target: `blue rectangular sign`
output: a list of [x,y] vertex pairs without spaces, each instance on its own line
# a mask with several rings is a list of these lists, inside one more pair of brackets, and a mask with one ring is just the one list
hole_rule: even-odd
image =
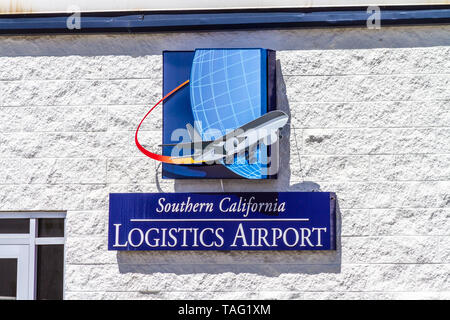
[[[207,49],[192,51],[163,51],[163,96],[165,96],[182,83],[189,79],[190,83],[168,99],[164,101],[162,126],[163,130],[163,154],[170,155],[174,151],[177,156],[181,155],[180,150],[172,144],[191,141],[192,140],[182,133],[188,123],[198,129],[199,135],[208,140],[212,137],[216,139],[269,112],[276,110],[276,54],[274,50],[251,48],[235,48],[227,49],[221,48]],[[162,178],[167,179],[274,179],[277,175],[266,168],[270,163],[266,157],[273,154],[270,146],[263,147],[260,143],[260,162],[251,164],[243,157],[237,166],[225,162],[209,163],[181,164],[162,163]]]
[[109,231],[108,250],[336,250],[335,217],[335,194],[326,192],[260,192],[258,193],[178,193],[110,194]]

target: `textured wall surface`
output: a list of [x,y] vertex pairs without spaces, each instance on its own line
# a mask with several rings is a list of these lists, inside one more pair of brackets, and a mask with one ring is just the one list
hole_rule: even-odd
[[[354,29],[325,29],[114,35],[0,37],[0,211],[59,210],[67,211],[65,299],[256,298],[315,299],[394,298],[450,298],[450,26],[386,28],[376,30]],[[220,181],[181,181],[161,180],[158,164],[139,153],[133,142],[134,130],[149,106],[161,96],[161,50],[225,47],[264,47],[278,50],[279,107],[291,115],[290,126],[283,131],[281,172],[278,181],[223,181],[224,191],[294,190],[301,191],[319,190],[336,192],[338,196],[338,250],[334,252],[163,252],[120,253],[107,251],[108,193],[113,192],[157,192],[222,191]],[[141,138],[150,149],[161,141],[161,113],[144,124]]]

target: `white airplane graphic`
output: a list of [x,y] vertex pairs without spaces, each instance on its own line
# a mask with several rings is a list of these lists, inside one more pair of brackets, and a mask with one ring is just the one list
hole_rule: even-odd
[[279,129],[285,126],[289,118],[287,114],[281,111],[271,111],[256,119],[244,125],[217,139],[209,141],[203,141],[200,134],[189,124],[186,125],[192,142],[169,144],[164,144],[159,146],[173,146],[184,151],[189,150],[194,150],[193,154],[183,154],[183,156],[171,156],[175,159],[181,159],[190,157],[196,162],[212,162],[226,159],[231,160],[237,154],[245,154],[247,159],[263,140],[265,145],[269,145],[275,142],[278,137],[277,133]]

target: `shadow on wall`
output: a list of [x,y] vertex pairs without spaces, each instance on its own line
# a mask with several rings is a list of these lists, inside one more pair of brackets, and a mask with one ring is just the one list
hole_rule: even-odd
[[[339,273],[341,268],[341,215],[338,201],[336,207],[336,222],[337,251],[331,251],[226,251],[176,251],[118,252],[117,257],[120,273],[170,273],[181,274],[204,273],[209,274],[230,272],[235,273],[253,273],[268,276],[277,276],[284,273],[303,273],[307,274],[324,273]],[[290,172],[291,152],[297,153],[292,156],[300,162],[300,151],[297,145],[290,144],[297,139],[291,139],[291,135],[295,135],[295,130],[289,124],[281,131],[282,139],[280,143],[280,168],[278,179],[274,180],[255,181],[249,180],[223,180],[223,191],[220,180],[175,180],[175,192],[217,192],[272,191],[323,191],[317,183],[306,181],[290,185],[291,170]],[[282,75],[280,62],[277,60],[277,102],[278,108],[290,115],[289,103],[286,94],[286,86]],[[160,178],[157,171],[156,180],[159,184]],[[297,165],[301,168],[301,163],[297,163]]]
[[379,30],[372,30],[365,28],[314,28],[270,30],[179,32],[132,34],[59,35],[41,35],[0,37],[0,56],[70,56],[74,55],[91,56],[123,55],[132,56],[160,55],[163,50],[192,50],[196,48],[219,47],[224,44],[228,47],[262,47],[277,50],[316,50],[391,48],[426,47],[439,46],[447,43],[450,36],[450,26],[418,26],[384,27]]

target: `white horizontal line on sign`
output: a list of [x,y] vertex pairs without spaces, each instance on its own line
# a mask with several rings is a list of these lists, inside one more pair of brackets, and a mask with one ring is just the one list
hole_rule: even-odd
[[296,218],[284,219],[247,219],[243,218],[245,219],[130,219],[131,222],[182,222],[203,221],[208,222],[217,221],[224,221],[222,222],[231,221],[283,221],[302,221],[306,222],[310,220],[307,218],[300,218],[294,219]]
[[81,12],[100,12],[123,11],[156,11],[179,10],[212,10],[235,9],[266,9],[289,8],[339,7],[364,6],[378,5],[381,6],[416,5],[439,5],[448,4],[448,0],[344,0],[262,0],[229,0],[225,1],[221,0],[171,0],[159,1],[137,0],[120,1],[102,0],[60,0],[56,1],[50,0],[0,0],[0,14],[18,14],[41,13],[63,13],[80,11]]

